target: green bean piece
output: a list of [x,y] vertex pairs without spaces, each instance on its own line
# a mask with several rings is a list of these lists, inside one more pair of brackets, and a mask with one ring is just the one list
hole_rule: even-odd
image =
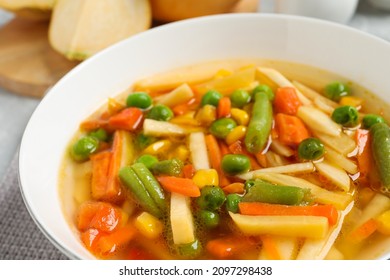
[[255,96],[256,93],[261,92],[265,93],[268,97],[268,98],[271,102],[273,101],[275,96],[274,93],[270,87],[266,85],[257,85],[252,91],[252,96]]
[[162,218],[163,214],[150,195],[142,182],[131,167],[127,166],[121,169],[119,173],[119,177],[123,185],[129,189],[132,193],[137,201],[141,206],[143,208],[151,214],[158,218]]
[[220,219],[219,214],[215,212],[207,210],[201,210],[200,209],[199,214],[200,219],[205,226],[209,228],[213,228],[217,226],[218,226]]
[[100,141],[107,141],[108,139],[108,134],[103,128],[99,128],[99,129],[93,131],[89,133],[89,136],[93,137],[99,140]]
[[160,174],[172,176],[179,176],[181,173],[182,169],[184,165],[182,161],[178,159],[174,158],[174,159],[160,161],[154,164],[151,170],[153,174],[160,175]]
[[362,120],[362,124],[363,128],[368,129],[372,128],[370,127],[377,123],[385,123],[385,122],[384,118],[378,115],[372,114],[368,114],[364,116]]
[[165,105],[161,104],[159,104],[154,106],[150,109],[150,110],[147,115],[147,118],[156,120],[161,121],[168,121],[173,118],[174,115],[171,109]]
[[198,206],[202,209],[211,210],[209,211],[214,211],[218,209],[222,206],[225,201],[226,198],[224,192],[219,186],[209,185],[204,187],[201,190],[201,196],[196,199]]
[[201,253],[203,249],[201,243],[198,241],[200,240],[195,239],[194,241],[190,243],[177,245],[177,250],[178,248],[179,255],[185,258],[193,259],[198,257]]
[[250,161],[248,157],[248,156],[240,154],[227,154],[225,155],[224,155],[221,161],[221,167],[224,173],[225,173],[232,176],[249,171],[251,167]]
[[241,108],[250,102],[251,98],[251,96],[248,92],[248,91],[240,89],[236,89],[230,96],[231,102],[233,107]]
[[343,106],[336,108],[333,112],[331,118],[332,116],[333,121],[346,127],[353,127],[357,125],[358,123],[358,112],[356,108],[352,106]]
[[247,193],[243,196],[242,201],[247,202],[259,202],[275,204],[293,205],[297,205],[302,204],[305,200],[309,199],[310,190],[297,187],[293,186],[284,186],[274,185],[270,183],[260,180],[256,180],[255,185],[250,188]]
[[239,209],[238,206],[239,203],[241,202],[242,198],[240,195],[236,194],[230,194],[226,196],[226,210],[235,213],[237,213]]
[[245,138],[245,144],[248,151],[252,153],[257,153],[261,151],[264,147],[268,140],[272,126],[272,105],[269,99],[265,93],[261,92],[255,94],[255,100],[252,111],[252,116],[248,126],[247,131]]
[[135,92],[130,94],[129,94],[126,100],[126,103],[127,107],[135,107],[143,109],[147,109],[148,108],[152,105],[152,99],[147,92]]
[[208,90],[203,96],[201,101],[201,105],[202,107],[208,104],[217,107],[220,99],[222,98],[222,94],[215,90]]
[[131,167],[135,173],[141,181],[145,187],[145,188],[160,210],[165,211],[166,209],[166,204],[164,191],[162,189],[159,183],[153,175],[146,166],[142,163],[136,163],[131,166]]
[[154,164],[158,162],[158,160],[155,156],[147,154],[141,156],[135,161],[138,163],[142,163],[150,170],[154,165]]
[[256,180],[255,179],[252,179],[245,181],[244,186],[245,191],[248,192],[250,188],[254,186],[256,184]]
[[97,150],[99,146],[99,140],[94,137],[89,136],[85,136],[81,138],[72,146],[72,147],[70,152],[73,159],[77,161],[85,161],[89,159],[89,156]]
[[386,190],[386,191],[390,191],[390,129],[388,125],[384,123],[378,123],[371,126],[370,131],[372,138],[372,143],[371,143],[374,160],[379,172],[380,178],[382,185]]
[[212,123],[210,127],[210,132],[216,137],[220,139],[225,139],[230,132],[237,126],[236,122],[233,119],[229,118],[220,118]]
[[334,82],[327,85],[324,90],[324,93],[326,97],[336,102],[339,102],[342,97],[347,96],[350,94],[350,90],[348,86],[347,85],[340,82]]
[[298,147],[298,155],[300,159],[307,160],[317,160],[321,158],[324,154],[325,150],[325,148],[323,144],[319,139],[315,138],[307,138],[300,143]]

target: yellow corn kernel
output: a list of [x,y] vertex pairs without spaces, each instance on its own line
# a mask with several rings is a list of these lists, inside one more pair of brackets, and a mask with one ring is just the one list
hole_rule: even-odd
[[378,228],[377,230],[381,233],[386,235],[390,235],[390,210],[387,210],[376,218]]
[[234,120],[240,125],[246,126],[249,122],[249,115],[246,111],[239,109],[235,108],[232,108],[231,111],[231,115]]
[[364,101],[363,99],[358,97],[352,96],[345,96],[340,99],[340,105],[344,106],[349,105],[349,106],[358,107],[362,106],[362,105]]
[[147,237],[147,238],[154,239],[161,235],[163,229],[163,225],[162,222],[152,215],[146,212],[142,212],[136,219],[135,222],[135,226],[141,234]]
[[175,149],[174,150],[172,153],[171,157],[179,159],[184,162],[188,159],[190,153],[188,149],[185,145],[181,145]]
[[171,148],[172,144],[172,142],[168,140],[160,140],[150,145],[146,148],[144,149],[143,153],[145,154],[156,155],[161,154],[166,152]]
[[198,112],[195,117],[196,120],[202,124],[209,126],[212,122],[216,120],[216,109],[214,106],[207,104],[198,110]]
[[200,188],[202,188],[207,185],[219,185],[219,179],[217,171],[214,169],[201,169],[203,170],[198,170],[192,178],[195,184]]
[[227,136],[225,140],[228,145],[230,145],[239,140],[244,138],[246,133],[246,127],[241,125],[236,127],[235,127]]
[[214,77],[215,79],[222,78],[232,75],[232,72],[226,69],[222,69],[218,70]]

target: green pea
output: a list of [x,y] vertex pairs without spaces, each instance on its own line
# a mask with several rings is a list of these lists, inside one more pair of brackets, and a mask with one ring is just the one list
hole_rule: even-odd
[[332,100],[337,102],[340,101],[341,98],[350,94],[350,90],[348,86],[347,85],[340,82],[335,82],[328,84],[325,88],[324,93],[326,97]]
[[203,249],[201,243],[198,241],[200,240],[194,239],[196,240],[190,243],[177,245],[177,248],[180,255],[185,258],[193,259],[199,256],[201,253]]
[[333,121],[346,127],[353,127],[357,125],[358,123],[358,112],[356,108],[352,106],[343,106],[336,108],[333,112],[331,118],[332,116]]
[[226,198],[226,210],[235,213],[237,213],[239,209],[238,205],[241,201],[242,197],[240,195],[236,194],[228,194]]
[[253,98],[256,94],[256,93],[261,92],[265,93],[270,101],[273,101],[274,99],[274,94],[272,90],[269,86],[265,85],[258,85],[252,90],[252,94]]
[[222,98],[222,94],[215,90],[208,90],[203,96],[201,101],[201,105],[202,107],[207,104],[212,105],[216,107],[218,106],[218,103],[221,98]]
[[164,160],[157,162],[153,165],[152,170],[153,174],[157,175],[161,175],[178,176],[181,174],[183,166],[184,166],[183,162],[179,159],[175,158],[167,160]]
[[143,109],[145,109],[149,108],[152,104],[152,99],[147,92],[135,92],[128,95],[126,102],[128,108],[129,107],[135,107]]
[[227,154],[222,158],[221,165],[222,169],[226,174],[231,175],[235,175],[249,171],[251,167],[249,158],[245,155],[237,154]]
[[233,119],[229,118],[222,118],[213,122],[210,127],[210,132],[216,137],[220,139],[225,139],[228,134],[237,126],[236,122]]
[[220,219],[219,214],[215,212],[207,210],[200,210],[199,212],[199,216],[204,225],[209,228],[213,228],[217,226],[218,226]]
[[171,109],[168,107],[164,105],[160,104],[157,105],[151,108],[147,115],[147,118],[162,121],[169,121],[174,115]]
[[250,94],[246,91],[241,89],[238,89],[233,92],[230,97],[232,104],[233,107],[241,108],[250,102],[251,98]]
[[370,127],[377,123],[385,123],[385,121],[383,117],[373,114],[368,114],[363,117],[362,122],[363,128],[368,129],[372,128]]
[[197,203],[200,208],[212,211],[214,211],[218,209],[222,206],[225,201],[226,198],[224,193],[222,189],[218,186],[209,185],[204,187],[201,190],[201,194],[196,200]]
[[90,155],[96,151],[98,149],[99,143],[98,139],[94,137],[88,136],[87,136],[80,138],[72,147],[71,152],[71,156],[77,161],[84,161],[88,159]]
[[107,141],[108,139],[108,135],[106,131],[102,128],[100,128],[96,130],[89,133],[89,136],[93,137],[99,140],[100,141]]
[[158,159],[154,156],[146,154],[141,156],[135,161],[138,163],[142,163],[149,169],[151,169],[158,161]]
[[319,139],[315,138],[307,138],[300,143],[298,147],[298,154],[301,159],[306,160],[316,160],[320,158],[324,155],[324,151],[325,149],[323,144]]

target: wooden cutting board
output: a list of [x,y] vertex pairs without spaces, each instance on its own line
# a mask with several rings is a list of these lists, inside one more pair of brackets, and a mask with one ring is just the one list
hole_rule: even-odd
[[[18,17],[0,28],[0,86],[13,93],[39,98],[43,97],[49,88],[68,72],[79,63],[69,61],[52,49],[49,44],[48,39],[48,28],[49,22],[41,21],[33,21]],[[257,0],[242,0],[231,12],[255,12],[257,7]]]
[[42,97],[49,88],[71,69],[77,65],[77,62],[70,62],[51,48],[48,41],[48,22],[40,22],[32,21],[20,18],[15,18],[7,24],[0,28],[0,86],[14,93],[35,97]]

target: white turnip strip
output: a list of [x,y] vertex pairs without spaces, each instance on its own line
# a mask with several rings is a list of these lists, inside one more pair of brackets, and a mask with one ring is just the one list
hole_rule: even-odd
[[340,189],[346,192],[348,192],[350,188],[350,178],[346,172],[342,169],[338,167],[328,163],[325,159],[324,161],[320,162],[314,164],[318,172],[324,176]]
[[181,85],[170,92],[156,97],[156,98],[153,99],[158,103],[163,104],[170,107],[183,103],[190,100],[190,99],[194,97],[194,94],[192,90],[189,86],[188,84],[183,84]]
[[152,136],[158,136],[156,137],[165,136],[173,136],[184,135],[189,133],[187,130],[182,127],[178,125],[163,121],[159,121],[151,119],[145,119],[143,125],[143,130],[145,135]]
[[207,150],[204,133],[202,132],[195,132],[190,134],[189,139],[189,146],[191,154],[192,162],[195,169],[195,170],[206,169],[210,169],[210,165],[208,157]]
[[337,152],[331,148],[326,146],[325,151],[326,149],[325,158],[325,159],[334,164],[342,168],[346,171],[351,174],[354,174],[358,172],[358,169],[357,164],[343,155]]
[[297,115],[309,128],[318,132],[321,133],[333,136],[339,136],[341,133],[341,126],[336,123],[326,114],[320,110],[314,107],[304,106],[300,106],[298,110]]
[[302,163],[298,163],[280,166],[267,168],[260,169],[252,171],[239,175],[237,176],[241,179],[246,180],[252,179],[258,177],[257,175],[261,173],[290,173],[288,174],[295,173],[309,173],[314,171],[314,167],[313,163],[309,162],[306,162]]

